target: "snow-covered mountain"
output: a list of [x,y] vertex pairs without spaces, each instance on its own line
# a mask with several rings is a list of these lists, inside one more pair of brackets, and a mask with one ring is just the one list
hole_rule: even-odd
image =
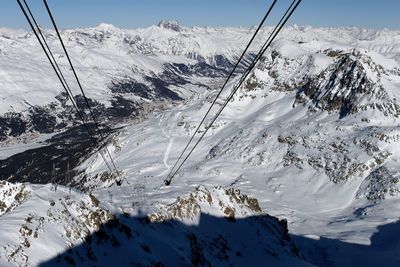
[[[101,157],[95,150],[96,140],[86,135],[31,32],[0,29],[0,137],[2,141],[0,154],[0,205],[1,242],[0,265],[36,265],[45,260],[44,266],[63,265],[107,265],[121,255],[121,264],[214,265],[257,263],[262,259],[274,266],[378,266],[398,266],[400,262],[399,218],[400,196],[400,31],[347,28],[317,28],[293,26],[285,28],[247,81],[239,91],[169,187],[163,186],[163,181],[213,99],[254,29],[234,28],[184,27],[173,21],[162,21],[158,25],[143,29],[120,29],[104,23],[95,28],[66,30],[62,33],[86,92],[105,131],[110,133],[108,147],[123,175],[122,186],[115,184],[120,179],[109,173]],[[44,30],[57,57],[67,74],[68,66],[53,31]],[[266,27],[245,60],[250,60],[272,28]],[[58,190],[49,185],[53,163],[57,171]],[[68,77],[82,108],[84,104],[69,72]],[[65,174],[67,164],[72,168],[72,183]],[[228,94],[228,89],[216,106],[216,110]],[[238,76],[227,87],[232,88]]]

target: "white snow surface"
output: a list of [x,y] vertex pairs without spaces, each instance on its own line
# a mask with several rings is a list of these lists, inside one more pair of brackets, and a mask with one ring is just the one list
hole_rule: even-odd
[[[296,90],[281,90],[285,86],[297,88],[305,76],[315,77],[325,70],[327,74],[339,60],[334,56],[328,56],[330,50],[348,53],[362,65],[368,79],[382,86],[389,99],[400,100],[400,31],[350,28],[318,28],[294,26],[285,28],[262,63],[249,80],[257,82],[256,88],[243,87],[229,104],[215,124],[169,186],[164,186],[163,181],[210,104],[217,91],[198,88],[196,93],[187,97],[184,102],[165,111],[154,111],[145,121],[125,127],[116,137],[119,148],[110,143],[109,148],[124,178],[122,186],[102,182],[99,175],[108,170],[97,153],[80,166],[90,178],[86,185],[100,202],[100,207],[96,207],[87,195],[61,187],[55,192],[50,190],[50,186],[24,185],[29,193],[25,200],[0,217],[0,265],[11,266],[22,264],[36,265],[81,242],[84,234],[66,242],[63,219],[79,228],[86,215],[101,208],[113,214],[124,212],[133,216],[143,213],[159,212],[179,197],[186,196],[201,186],[210,190],[216,186],[237,188],[244,194],[257,198],[263,212],[288,221],[289,230],[303,255],[310,262],[319,266],[400,266],[399,216],[400,208],[400,193],[398,183],[384,190],[380,198],[373,198],[366,183],[374,178],[373,172],[380,167],[386,168],[389,179],[399,179],[400,141],[400,118],[395,114],[368,107],[339,119],[338,111],[315,107],[310,99],[305,105],[296,104]],[[178,62],[192,62],[200,57],[211,63],[214,55],[222,54],[233,60],[252,34],[251,30],[246,28],[179,27],[179,31],[158,26],[141,29],[119,29],[111,25],[102,24],[95,28],[66,30],[62,33],[88,95],[97,100],[108,102],[106,86],[113,76],[122,76],[136,67],[143,72],[161,72],[163,63]],[[21,112],[30,105],[41,105],[51,102],[60,90],[57,81],[31,33],[0,28],[0,113],[11,111]],[[31,247],[18,251],[19,242],[25,241],[21,228],[26,223],[40,232],[40,241],[33,241]],[[64,69],[67,65],[56,42],[54,32],[45,30]],[[42,217],[50,221],[48,211],[53,209],[59,216],[52,223],[41,224]],[[297,259],[284,258],[282,265],[301,266]],[[202,207],[202,211],[215,216],[224,216],[222,212]],[[356,104],[363,105],[381,98],[360,98]],[[217,88],[221,81],[209,79],[210,88]],[[236,217],[241,218],[256,214],[245,210]],[[338,84],[331,92],[345,95]],[[272,60],[272,49],[280,53],[276,60]],[[183,223],[196,225],[196,221],[182,219]],[[5,200],[7,207],[12,205],[12,197]],[[311,254],[317,248],[321,249],[321,255]],[[368,150],[367,142],[379,150]],[[34,218],[31,224],[25,220],[29,215]],[[89,222],[88,233],[96,228]],[[55,206],[49,206],[49,200],[56,200]],[[101,220],[106,222],[109,215],[105,213]],[[7,188],[24,186],[6,184]],[[10,260],[9,255],[16,251],[16,256]],[[268,27],[263,30],[264,35],[272,29]],[[68,209],[69,198],[74,206]],[[220,198],[223,203],[229,203],[228,199]],[[257,50],[260,40],[251,50]],[[0,156],[10,155],[3,151]]]

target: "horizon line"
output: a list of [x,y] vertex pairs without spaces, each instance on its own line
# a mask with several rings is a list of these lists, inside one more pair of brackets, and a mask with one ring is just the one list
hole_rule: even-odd
[[[125,30],[146,29],[155,26],[159,26],[160,23],[165,22],[176,22],[180,27],[189,29],[198,28],[225,28],[250,29],[258,26],[257,25],[245,26],[247,25],[239,26],[233,26],[235,25],[227,26],[193,25],[183,25],[177,20],[171,19],[166,20],[161,20],[157,23],[145,26],[129,27],[119,26],[112,23],[106,22],[102,22],[95,25],[87,25],[75,27],[61,27],[60,30],[65,30],[88,29],[99,28],[103,25],[107,25],[121,30]],[[351,29],[351,28],[363,30],[388,31],[400,31],[400,27],[398,28],[384,27],[364,27],[355,25],[329,26],[318,26],[307,24],[302,24],[292,23],[294,24],[284,26],[284,28],[295,28],[297,27],[302,28],[325,29]],[[28,32],[33,31],[29,28],[15,27],[4,26],[0,25],[0,29],[16,30]],[[48,30],[55,30],[50,27],[42,27],[42,25],[38,25],[43,29]],[[273,25],[266,25],[261,28],[275,27]]]

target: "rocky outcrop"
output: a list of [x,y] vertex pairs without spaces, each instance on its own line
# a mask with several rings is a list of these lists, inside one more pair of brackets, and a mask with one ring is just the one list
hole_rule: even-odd
[[0,216],[11,211],[20,205],[29,197],[30,193],[30,191],[22,184],[14,184],[2,181],[0,181]]
[[364,180],[360,186],[356,194],[356,198],[365,198],[371,201],[375,201],[380,200],[387,198],[400,196],[400,172],[384,166],[382,166],[371,172]]
[[180,32],[181,30],[181,28],[178,21],[172,20],[163,20],[158,23],[158,27],[165,28],[163,29],[168,29],[173,31]]
[[[380,76],[385,74],[385,70],[380,66],[372,61],[368,56],[362,54],[356,50],[351,53],[343,53],[335,56],[337,61],[334,65],[332,65],[315,77],[310,79],[297,93],[295,104],[306,104],[308,98],[313,102],[312,107],[330,112],[338,111],[341,119],[348,115],[371,109],[381,111],[385,116],[400,117],[400,105],[393,99],[389,96],[379,81]],[[374,81],[367,73],[373,70],[378,80]]]
[[[127,214],[117,217],[113,217],[98,227],[96,222],[102,222],[102,211],[94,211],[87,213],[83,218],[80,214],[75,224],[66,229],[65,233],[69,240],[78,240],[84,237],[84,242],[70,248],[41,266],[62,265],[93,265],[106,266],[112,262],[118,265],[170,265],[191,266],[240,265],[245,262],[249,264],[283,262],[295,262],[297,266],[307,266],[288,233],[287,222],[265,214],[261,210],[256,199],[240,193],[237,189],[217,187],[209,190],[203,187],[199,187],[187,196],[179,198],[171,205],[159,206],[160,212],[143,217],[131,217]],[[63,212],[58,212],[54,215],[55,208],[51,208],[52,218],[60,218],[52,222],[57,225],[63,221]],[[81,231],[79,236],[74,229],[78,229],[82,221],[89,230],[94,228],[98,231]],[[124,257],[115,257],[126,250],[132,253],[124,253]],[[70,201],[69,209],[73,210],[77,207]],[[27,233],[32,228],[26,227],[21,231]],[[100,217],[92,222],[91,217]]]

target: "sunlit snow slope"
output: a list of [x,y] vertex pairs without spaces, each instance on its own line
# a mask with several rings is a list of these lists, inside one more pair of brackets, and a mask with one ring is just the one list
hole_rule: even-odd
[[[275,266],[300,266],[310,264],[320,266],[398,266],[400,262],[399,214],[400,210],[400,62],[400,31],[341,28],[288,27],[283,31],[262,60],[169,186],[164,186],[163,181],[211,103],[226,74],[253,30],[245,28],[185,28],[173,22],[163,22],[146,29],[124,30],[103,24],[95,28],[71,30],[63,32],[89,96],[104,105],[106,113],[99,113],[111,122],[113,118],[107,107],[118,108],[111,102],[121,96],[135,104],[138,112],[122,121],[124,127],[114,132],[108,146],[119,169],[123,172],[122,185],[118,186],[98,153],[86,153],[76,165],[72,194],[61,185],[55,193],[48,185],[3,183],[0,188],[13,188],[0,204],[0,212],[1,236],[0,264],[9,265],[19,264],[36,265],[40,262],[84,265],[82,258],[93,264],[110,263],[109,251],[125,256],[130,245],[138,254],[137,262],[154,265],[161,261],[171,265],[208,265],[256,263],[261,257]],[[67,112],[55,98],[61,92],[54,88],[57,82],[46,64],[31,34],[3,29],[0,38],[0,75],[1,113],[10,112],[30,117],[29,105],[47,105],[54,102],[60,112]],[[9,127],[0,156],[9,159],[27,149],[34,149],[55,132],[62,132],[64,128],[46,132],[35,129],[32,122],[23,134],[33,135],[24,146],[14,138]],[[38,256],[38,251],[43,251],[46,241],[55,249],[44,256]],[[40,239],[26,233],[24,226],[40,231]],[[230,83],[214,111],[219,107],[238,77]],[[288,221],[289,239],[285,234],[285,221],[278,221],[265,213]],[[16,174],[8,181],[29,181],[29,177],[23,179]],[[235,233],[240,229],[252,234],[245,238]],[[161,94],[157,85],[159,80],[167,82]],[[256,241],[264,250],[251,252],[247,247],[256,248]],[[53,32],[45,31],[53,43],[57,42]],[[175,236],[183,243],[182,247],[172,241]],[[255,52],[260,44],[259,39],[251,50]],[[272,29],[266,28],[262,31],[264,37]],[[208,230],[215,225],[224,230]],[[133,257],[120,264],[135,262]],[[13,160],[2,162],[10,167]],[[165,257],[172,254],[172,263]],[[146,110],[143,103],[153,107]]]

